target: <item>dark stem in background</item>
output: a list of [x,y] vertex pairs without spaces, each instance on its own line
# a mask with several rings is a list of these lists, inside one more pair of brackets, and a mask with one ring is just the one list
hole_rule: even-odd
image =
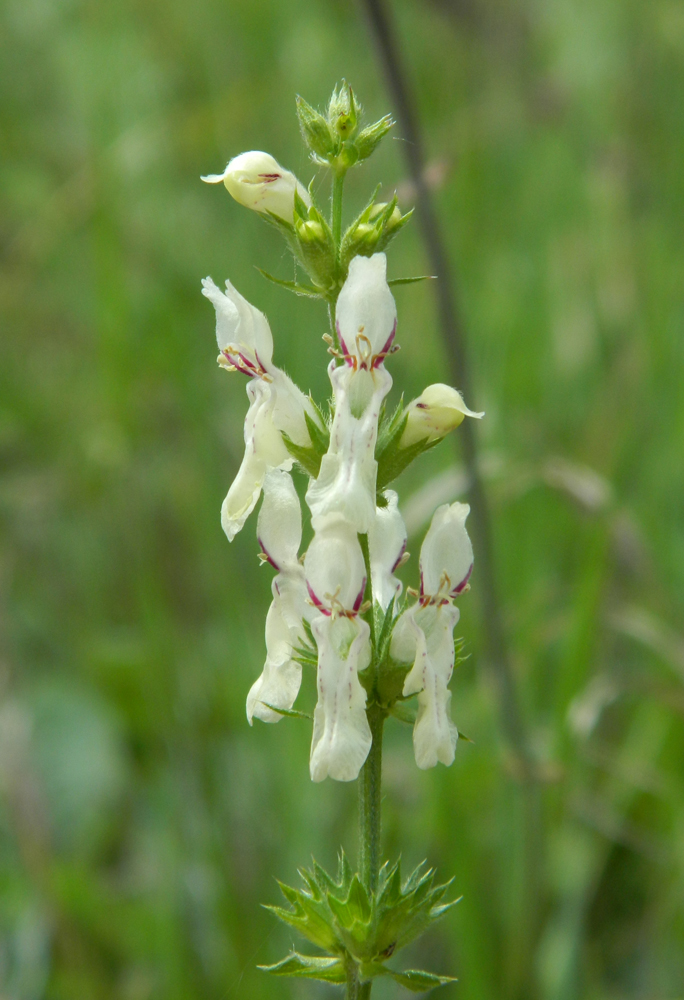
[[[507,648],[497,590],[488,506],[479,470],[474,421],[465,420],[459,430],[472,504],[471,521],[478,569],[477,575],[484,619],[482,634],[486,657],[496,681],[503,733],[515,757],[515,769],[523,784],[526,802],[527,880],[532,912],[538,899],[538,872],[540,868],[540,821],[534,763],[529,745]],[[399,124],[405,140],[403,147],[415,190],[417,214],[422,230],[431,271],[439,280],[435,283],[439,316],[453,384],[459,388],[470,405],[474,405],[465,336],[456,300],[452,267],[425,179],[425,159],[420,131],[390,10],[384,0],[362,0],[368,15]]]

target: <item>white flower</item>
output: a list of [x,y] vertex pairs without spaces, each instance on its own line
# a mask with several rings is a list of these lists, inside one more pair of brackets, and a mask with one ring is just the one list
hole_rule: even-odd
[[437,383],[427,387],[420,396],[408,405],[407,423],[400,441],[400,448],[406,448],[419,441],[431,442],[443,437],[452,430],[459,426],[465,416],[481,419],[485,413],[468,410],[459,391],[445,384]]
[[251,304],[226,280],[226,293],[221,292],[210,277],[203,280],[203,293],[215,307],[217,320],[216,335],[220,352],[219,363],[228,370],[237,370],[252,379],[260,378],[273,383],[277,391],[274,407],[274,421],[278,429],[285,432],[298,444],[305,446],[311,445],[304,414],[313,412],[310,401],[283,371],[272,363],[273,339],[269,324],[264,314]]
[[312,412],[311,403],[287,375],[272,363],[273,341],[267,317],[252,305],[226,280],[226,293],[221,292],[210,277],[203,280],[203,293],[215,306],[217,321],[216,335],[221,354],[218,362],[229,370],[238,370],[250,378],[247,389],[250,405],[245,421],[245,457],[222,507],[222,525],[230,542],[240,530],[259,498],[262,483],[268,469],[277,468],[291,469],[293,461],[284,443],[281,432],[286,433],[295,443],[305,447],[311,445],[304,412]]
[[430,602],[435,603],[457,596],[466,588],[473,566],[473,548],[465,527],[465,521],[470,511],[470,506],[457,502],[451,505],[445,504],[437,508],[421,548],[420,561],[420,594],[422,603]]
[[331,517],[317,528],[304,560],[304,568],[309,595],[313,603],[323,615],[336,617],[342,615],[355,615],[361,606],[367,582],[364,559],[355,529],[341,517]]
[[207,175],[200,178],[207,183],[223,183],[230,194],[240,204],[261,213],[270,212],[287,222],[292,223],[294,210],[294,197],[296,189],[306,205],[310,207],[310,199],[307,191],[292,173],[282,168],[270,154],[260,151],[251,151],[240,154],[229,161],[222,175]]
[[304,639],[302,620],[310,617],[311,608],[308,602],[304,571],[297,558],[302,532],[300,504],[290,474],[278,469],[271,469],[266,474],[263,482],[264,498],[257,524],[257,534],[262,550],[262,557],[279,571],[272,584],[273,600],[266,618],[266,639],[267,657],[262,673],[250,690],[247,700],[247,716],[251,725],[254,716],[266,722],[278,722],[282,716],[267,706],[289,710],[295,701],[301,682],[301,666],[292,657],[293,646]]
[[266,316],[253,306],[226,280],[226,293],[222,292],[208,276],[202,282],[202,294],[210,300],[215,307],[217,323],[216,330],[217,341],[224,367],[233,368],[251,377],[261,376],[272,371],[273,338]]
[[354,367],[370,368],[377,367],[391,348],[396,329],[397,314],[395,302],[386,280],[386,257],[382,252],[369,257],[357,256],[351,260],[347,278],[340,292],[336,307],[336,325],[341,351],[348,363]]
[[366,713],[366,694],[358,678],[358,672],[368,666],[371,657],[370,632],[368,624],[358,617],[349,618],[344,616],[333,618],[322,615],[313,620],[311,625],[318,647],[318,702],[315,709],[310,764],[311,780],[318,782],[329,776],[340,781],[351,781],[357,777],[371,747],[372,737]]
[[383,610],[387,609],[393,597],[398,597],[401,592],[402,584],[394,575],[394,571],[402,560],[406,548],[407,538],[406,528],[398,506],[398,497],[395,491],[387,490],[384,495],[388,502],[385,508],[377,508],[376,515],[368,533],[373,596]]
[[332,514],[338,514],[346,519],[358,532],[365,533],[369,531],[375,517],[377,468],[375,455],[380,407],[392,384],[391,376],[382,365],[371,371],[355,371],[347,366],[335,367],[333,362],[328,369],[335,397],[335,410],[328,451],[322,459],[318,478],[310,483],[306,496],[314,526],[322,519]]
[[408,609],[401,615],[394,629],[390,646],[390,654],[397,662],[414,663],[405,680],[403,691],[405,697],[418,693],[418,712],[413,732],[414,753],[417,765],[422,769],[433,767],[439,761],[448,766],[453,762],[458,733],[450,717],[451,693],[447,687],[453,670],[455,656],[453,630],[459,618],[459,610],[448,601],[440,605],[430,604],[423,606],[419,603]]

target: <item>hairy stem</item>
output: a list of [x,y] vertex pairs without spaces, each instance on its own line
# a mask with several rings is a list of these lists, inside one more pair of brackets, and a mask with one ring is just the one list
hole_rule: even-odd
[[342,228],[342,206],[343,190],[345,175],[345,171],[341,170],[335,172],[333,181],[332,200],[332,227],[333,238],[337,253],[338,261],[340,249]]
[[359,851],[361,875],[369,893],[374,893],[377,887],[381,855],[381,782],[383,730],[385,715],[382,709],[376,705],[372,705],[367,712],[373,740],[369,754],[359,777]]

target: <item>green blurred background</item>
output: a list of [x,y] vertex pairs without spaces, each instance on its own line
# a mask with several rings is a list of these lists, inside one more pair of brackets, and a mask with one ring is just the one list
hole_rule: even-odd
[[[198,179],[244,149],[265,148],[307,182],[313,174],[297,137],[294,94],[320,105],[344,75],[376,118],[391,109],[361,8],[338,0],[194,0],[4,0],[0,28],[0,310],[0,997],[4,1000],[210,1000],[333,997],[334,988],[269,979],[254,967],[280,958],[294,941],[258,904],[278,901],[274,875],[291,882],[311,854],[331,865],[340,843],[355,855],[355,788],[307,778],[309,724],[293,720],[248,729],[243,700],[262,663],[271,571],[258,568],[253,519],[231,547],[220,529],[219,507],[241,457],[245,383],[217,369],[213,309],[199,293],[202,276],[231,280],[272,321],[278,362],[321,401],[326,395],[323,308],[264,282],[254,265],[289,279],[293,268],[274,230]],[[399,31],[424,127],[435,194],[458,273],[476,391],[469,404],[488,413],[478,431],[491,505],[506,629],[538,781],[526,792],[502,737],[501,707],[484,658],[477,565],[460,624],[469,657],[453,679],[455,720],[474,742],[460,744],[454,766],[420,773],[413,764],[409,729],[389,724],[385,772],[386,853],[434,863],[464,899],[409,959],[461,980],[441,990],[444,1000],[671,1000],[684,997],[684,471],[684,339],[684,4],[678,0],[393,0]],[[429,285],[397,288],[401,353],[391,360],[397,398],[445,378],[445,359]],[[463,494],[457,433],[398,482],[415,552],[433,506]],[[358,208],[378,180],[410,207],[399,130],[348,183],[347,211]],[[427,265],[415,223],[390,249],[390,276],[424,273]],[[378,985],[378,1000],[400,993]],[[415,584],[415,557],[404,577]]]

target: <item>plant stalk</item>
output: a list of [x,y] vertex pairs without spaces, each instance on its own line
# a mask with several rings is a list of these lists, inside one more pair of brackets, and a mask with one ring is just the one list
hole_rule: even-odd
[[333,238],[336,250],[336,254],[339,262],[339,257],[341,241],[342,221],[342,203],[344,182],[346,170],[336,170],[334,174],[332,197],[332,228]]
[[359,854],[361,875],[369,894],[374,893],[377,888],[381,854],[381,782],[383,729],[385,714],[379,706],[373,704],[367,712],[372,735],[372,743],[368,757],[359,777]]

